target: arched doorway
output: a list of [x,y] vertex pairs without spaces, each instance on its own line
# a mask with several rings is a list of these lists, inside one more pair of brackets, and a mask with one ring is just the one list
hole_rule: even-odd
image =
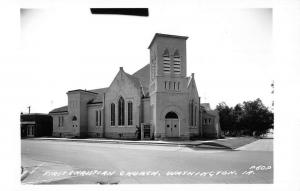
[[171,111],[167,113],[165,117],[165,123],[166,137],[179,137],[179,120],[178,116],[175,112]]

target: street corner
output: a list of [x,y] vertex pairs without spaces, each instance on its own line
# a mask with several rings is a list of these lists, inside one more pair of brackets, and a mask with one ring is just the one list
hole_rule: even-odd
[[249,144],[247,144],[236,149],[236,150],[245,151],[265,151],[272,152],[273,150],[273,139],[258,139],[258,140]]
[[72,167],[63,163],[59,162],[48,162],[36,160],[34,160],[27,158],[23,158],[22,156],[22,166],[21,183],[24,184],[36,184],[47,183],[60,180],[67,179],[71,177],[69,174],[65,173],[52,173],[55,172],[62,172],[71,171]]

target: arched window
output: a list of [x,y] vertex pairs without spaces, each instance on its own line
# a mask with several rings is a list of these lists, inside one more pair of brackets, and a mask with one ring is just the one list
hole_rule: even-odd
[[125,106],[123,97],[120,97],[119,101],[118,102],[118,125],[122,126],[123,124],[124,126],[124,117],[125,119],[124,115],[125,117],[124,110],[124,106]]
[[171,69],[170,62],[170,58],[168,49],[165,49],[164,53],[163,54],[163,70],[165,74],[170,74]]
[[99,120],[98,115],[99,117],[98,110],[95,111],[96,122],[96,126],[99,126]]
[[99,112],[99,126],[102,126],[102,113],[100,109]]
[[174,74],[180,74],[181,72],[181,60],[180,55],[178,50],[176,50],[174,54]]
[[132,125],[133,123],[133,118],[132,114],[133,110],[133,105],[131,101],[129,102],[128,103],[128,125]]
[[194,119],[193,121],[194,117],[194,112],[193,105],[194,107],[194,102],[192,99],[189,104],[189,112],[190,116],[189,117],[190,121],[189,119],[190,123],[190,126],[194,126]]
[[196,126],[197,124],[197,108],[198,107],[194,106],[194,120],[193,125]]
[[178,116],[175,112],[171,111],[167,113],[165,117],[167,119],[178,119]]
[[115,104],[113,103],[111,103],[111,126],[115,126]]

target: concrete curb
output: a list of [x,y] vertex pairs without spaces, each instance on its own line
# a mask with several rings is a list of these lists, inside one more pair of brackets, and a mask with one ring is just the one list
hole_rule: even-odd
[[26,170],[24,170],[21,175],[21,181],[23,181],[29,174],[30,173]]
[[182,147],[195,148],[214,149],[227,149],[231,150],[234,149],[223,145],[216,145],[206,144],[214,141],[206,141],[202,143],[187,143],[161,142],[145,142],[133,141],[129,141],[109,140],[97,140],[77,139],[59,139],[45,138],[39,139],[41,138],[30,138],[26,140],[42,140],[55,141],[72,142],[76,142],[95,143],[107,143],[120,144],[139,145],[146,145],[165,146]]

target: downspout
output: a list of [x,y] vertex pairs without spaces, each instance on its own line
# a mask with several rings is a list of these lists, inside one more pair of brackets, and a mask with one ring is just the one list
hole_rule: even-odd
[[199,113],[200,115],[199,119],[200,117],[199,128],[200,126],[199,130],[199,134],[202,138],[203,137],[203,133],[202,122],[202,116],[201,101],[201,97],[199,97]]
[[103,94],[103,138],[105,138],[105,132],[106,124],[105,119],[106,119],[105,104],[105,91]]

